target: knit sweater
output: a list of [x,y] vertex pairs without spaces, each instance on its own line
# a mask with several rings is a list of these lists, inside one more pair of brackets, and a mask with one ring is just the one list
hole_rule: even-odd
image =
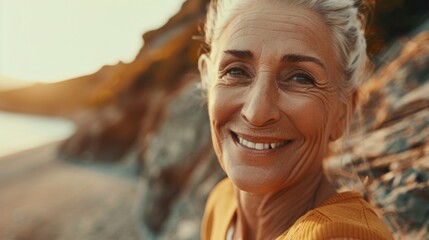
[[[275,239],[279,240],[315,240],[338,239],[388,240],[393,239],[391,234],[385,225],[379,218],[369,204],[356,192],[343,192],[335,195],[324,202],[316,208],[309,211],[298,219],[293,225],[282,234]],[[228,229],[235,214],[237,209],[237,204],[233,185],[227,178],[219,183],[211,193],[207,202],[202,227],[201,236],[203,240],[225,240]]]

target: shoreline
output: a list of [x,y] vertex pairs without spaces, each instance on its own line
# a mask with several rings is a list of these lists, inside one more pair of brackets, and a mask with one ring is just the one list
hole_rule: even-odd
[[3,155],[0,154],[0,164],[1,162],[10,160],[14,158],[21,158],[26,156],[29,154],[33,153],[37,153],[47,149],[47,148],[52,149],[54,146],[56,150],[66,139],[62,139],[64,140],[60,140],[44,143],[40,145],[28,148],[14,152]]

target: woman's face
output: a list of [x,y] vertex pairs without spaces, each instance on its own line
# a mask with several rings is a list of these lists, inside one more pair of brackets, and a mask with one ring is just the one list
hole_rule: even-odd
[[221,165],[234,184],[242,190],[255,193],[274,192],[291,185],[308,176],[321,173],[323,160],[329,140],[335,140],[341,136],[345,125],[346,107],[341,102],[339,94],[339,65],[336,60],[331,34],[329,29],[318,15],[306,9],[291,7],[259,1],[254,1],[252,5],[243,6],[219,34],[218,38],[213,41],[211,55],[199,61],[202,78],[208,80],[208,104],[213,143]]

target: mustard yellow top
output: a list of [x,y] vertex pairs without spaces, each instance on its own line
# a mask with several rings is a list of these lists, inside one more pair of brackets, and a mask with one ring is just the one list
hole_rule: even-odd
[[[317,208],[311,210],[301,217],[287,230],[281,235],[276,240],[316,240],[339,239],[389,240],[393,238],[386,226],[379,218],[369,204],[357,192],[344,192],[336,195],[327,200]],[[214,189],[210,195],[207,202],[202,226],[201,237],[204,240],[225,240],[228,229],[237,209],[237,203],[235,197],[234,188],[229,179],[223,179]]]

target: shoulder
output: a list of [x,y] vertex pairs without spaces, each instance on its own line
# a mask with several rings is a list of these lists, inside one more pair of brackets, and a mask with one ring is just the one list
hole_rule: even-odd
[[234,215],[236,208],[236,203],[234,191],[234,188],[230,180],[226,178],[217,184],[210,194],[207,201],[204,213],[203,221],[202,225],[201,234],[202,239],[225,239],[223,237],[226,233],[230,223]]
[[344,192],[336,195],[325,202],[320,206],[310,211],[302,217],[283,235],[278,239],[311,239],[315,240],[336,239],[357,239],[380,240],[388,240],[393,239],[391,234],[386,226],[373,209],[358,193],[350,192]]
[[231,182],[228,178],[226,178],[222,180],[214,187],[209,196],[206,205],[206,209],[209,208],[213,208],[217,202],[218,205],[219,203],[223,204],[228,201],[229,198],[234,198],[234,188]]

